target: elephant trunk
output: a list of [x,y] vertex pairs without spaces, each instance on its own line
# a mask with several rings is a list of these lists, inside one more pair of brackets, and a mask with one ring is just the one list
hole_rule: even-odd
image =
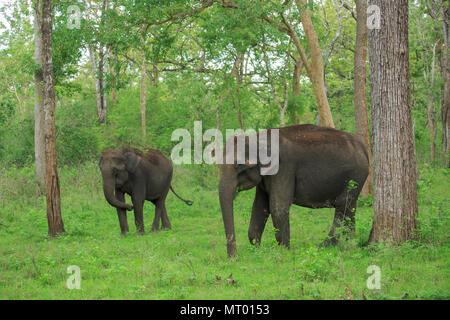
[[129,210],[132,210],[133,208],[132,206],[124,202],[118,200],[115,195],[114,191],[115,187],[115,180],[113,175],[102,172],[103,182],[103,188],[105,197],[109,204],[117,208]]
[[229,257],[236,256],[236,241],[234,225],[233,200],[235,192],[237,185],[237,175],[233,168],[226,168],[222,167],[221,170],[221,176],[219,184],[219,195],[220,203],[222,214],[225,230],[227,242],[227,252]]

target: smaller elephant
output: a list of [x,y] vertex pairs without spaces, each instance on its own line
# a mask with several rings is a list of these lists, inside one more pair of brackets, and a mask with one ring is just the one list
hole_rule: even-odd
[[[123,148],[119,150],[104,149],[99,162],[99,166],[102,174],[104,195],[109,204],[116,207],[121,230],[121,235],[124,236],[129,230],[126,212],[134,209],[135,222],[137,230],[139,234],[145,234],[143,216],[143,206],[145,200],[151,201],[155,206],[155,216],[153,222],[151,231],[155,231],[159,230],[159,221],[162,220],[162,229],[171,229],[171,224],[168,217],[166,209],[165,202],[169,189],[180,199],[190,206],[194,203],[189,200],[185,200],[175,193],[171,185],[171,181],[173,173],[173,167],[169,159],[160,151],[155,149],[151,149],[145,154],[138,150],[133,148]],[[133,206],[130,205],[125,202],[125,194],[130,194]]]

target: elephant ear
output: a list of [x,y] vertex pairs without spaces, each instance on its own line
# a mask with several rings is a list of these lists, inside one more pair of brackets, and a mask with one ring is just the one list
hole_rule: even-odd
[[126,170],[131,173],[134,173],[140,161],[140,157],[133,152],[129,151],[130,152],[125,153],[126,163]]

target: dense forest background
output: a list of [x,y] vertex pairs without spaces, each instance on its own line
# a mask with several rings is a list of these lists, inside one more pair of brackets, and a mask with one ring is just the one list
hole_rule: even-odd
[[[145,1],[60,1],[55,3],[54,56],[57,101],[56,126],[58,160],[61,165],[69,165],[97,159],[102,149],[122,145],[159,148],[168,155],[175,142],[170,141],[171,132],[178,127],[192,130],[194,120],[203,120],[203,128],[264,128],[281,126],[280,114],[285,113],[285,125],[300,123],[317,123],[319,116],[312,86],[293,44],[288,35],[277,28],[279,21],[272,23],[259,19],[260,15],[273,16],[280,10],[281,2],[271,1],[263,4],[258,2],[244,10],[235,10],[217,4],[199,13],[186,11],[184,2],[170,1],[159,2]],[[3,166],[28,166],[34,163],[34,73],[33,8],[29,0],[3,3],[0,60],[0,160]],[[439,11],[430,7],[429,1],[410,1],[410,16],[409,20],[412,112],[418,163],[443,165],[445,154],[442,141],[443,59],[443,29]],[[333,0],[312,2],[312,19],[323,57],[326,92],[336,128],[354,133],[353,78],[356,22],[353,2]],[[101,96],[105,98],[106,118],[100,119],[97,111],[96,78],[101,80]],[[286,16],[298,33],[303,35],[293,8]],[[79,25],[70,21],[77,12],[68,7],[75,4],[79,10]],[[92,66],[92,53],[97,64],[102,60],[102,72]],[[142,110],[140,99],[144,99],[145,128],[142,130]],[[180,12],[189,12],[183,17],[170,19]],[[142,78],[146,83],[144,97],[142,91]],[[302,37],[303,47],[308,48],[306,40]],[[299,67],[300,75],[296,80],[295,73]]]

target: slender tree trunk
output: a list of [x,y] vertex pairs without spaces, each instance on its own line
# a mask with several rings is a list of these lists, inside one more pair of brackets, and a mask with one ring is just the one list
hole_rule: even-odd
[[[301,59],[294,58],[294,62],[295,62],[293,74],[293,93],[294,97],[298,96],[300,93],[300,78],[303,68],[303,63]],[[294,120],[295,124],[299,124],[300,123],[299,114],[298,110],[295,110],[294,116]]]
[[435,66],[436,50],[437,42],[433,48],[433,52],[431,69],[430,74],[427,75],[426,70],[424,75],[425,79],[429,81],[429,94],[427,106],[427,121],[429,129],[430,135],[430,156],[431,164],[434,165],[436,158],[436,138],[437,130],[435,113],[434,106],[435,101],[434,96],[433,87],[434,89],[435,71]]
[[99,123],[106,123],[106,96],[103,89],[104,88],[103,75],[103,55],[102,50],[99,50],[99,62],[97,62],[96,51],[94,45],[89,45],[89,53],[91,62],[92,70],[94,77],[96,94],[97,114]]
[[[243,62],[244,57],[244,53],[238,53],[233,66],[231,73],[235,78],[236,80],[236,89],[235,91],[238,103],[237,113],[240,126],[240,129],[243,129],[243,124],[241,108],[240,93],[240,86],[242,82],[240,70]],[[234,93],[232,93],[232,98],[234,102]]]
[[99,87],[100,103],[98,106],[98,118],[100,123],[106,123],[106,96],[106,92],[104,92],[105,86],[105,78],[104,80],[105,68],[106,65],[105,60],[105,54],[104,49],[101,44],[99,50],[99,63],[98,68],[99,76],[98,74],[99,80]]
[[109,66],[111,75],[113,79],[113,83],[111,89],[111,107],[113,108],[116,106],[117,102],[117,95],[116,88],[117,84],[115,66],[117,62],[117,55],[113,54],[112,56],[113,64],[112,62]]
[[443,165],[450,168],[450,52],[449,48],[450,42],[450,2],[447,0],[442,0],[441,7],[442,20],[444,40],[443,65],[444,69],[443,71],[444,87],[444,91],[442,104],[441,108],[442,118],[442,134],[443,148],[444,160]]
[[301,59],[296,59],[293,73],[293,92],[294,96],[298,96],[300,92],[300,78],[303,68],[303,63]]
[[319,45],[318,38],[311,20],[310,12],[306,5],[307,0],[295,0],[299,9],[302,24],[306,37],[311,56],[311,69],[310,78],[312,83],[321,119],[320,124],[325,127],[330,127],[335,128],[325,89],[324,76],[324,68],[322,58],[322,53]]
[[42,20],[41,18],[42,10],[42,4],[40,0],[38,0],[35,5],[34,12],[34,61],[37,67],[34,73],[34,90],[35,98],[34,109],[35,123],[34,140],[35,152],[36,172],[36,176],[38,184],[38,193],[40,194],[44,192],[45,186],[45,126],[44,117],[43,94],[42,54],[42,49],[41,28],[40,24]]
[[377,242],[391,239],[396,245],[413,237],[416,230],[416,216],[418,212],[416,176],[415,145],[411,118],[410,95],[410,82],[408,28],[408,0],[387,1],[383,0],[371,0],[370,4],[377,5],[381,11],[381,28],[369,30],[369,44],[371,76],[371,101],[374,167],[374,216],[373,225],[369,241]]
[[366,70],[367,48],[367,28],[366,24],[367,18],[367,0],[355,0],[356,5],[357,19],[356,41],[354,57],[354,97],[355,119],[355,128],[356,134],[362,138],[368,152],[370,166],[369,169],[369,174],[360,194],[362,198],[366,198],[369,193],[373,195],[372,174],[372,152],[370,140],[366,91]]
[[55,97],[52,58],[52,0],[43,0],[42,21],[42,47],[43,69],[44,97],[45,125],[45,144],[46,166],[46,197],[47,207],[48,231],[49,235],[53,237],[60,233],[65,232],[61,214],[60,187],[58,173],[55,134]]
[[141,68],[140,90],[140,103],[141,121],[142,131],[144,142],[146,138],[146,98],[147,94],[146,81],[147,83],[146,76],[146,62],[144,57]]

